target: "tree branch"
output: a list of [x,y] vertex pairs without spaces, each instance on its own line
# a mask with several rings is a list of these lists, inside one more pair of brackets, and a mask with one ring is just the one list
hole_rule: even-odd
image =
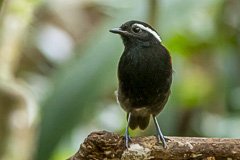
[[140,159],[142,160],[147,159],[240,159],[240,139],[214,138],[185,137],[167,137],[171,139],[167,143],[167,149],[164,149],[161,144],[157,140],[155,136],[141,137],[133,137],[129,148],[126,150],[124,142],[125,144],[124,138],[118,134],[112,133],[106,131],[94,132],[89,135],[81,145],[79,151],[75,155],[67,160],[76,160],[99,159],[129,160]]

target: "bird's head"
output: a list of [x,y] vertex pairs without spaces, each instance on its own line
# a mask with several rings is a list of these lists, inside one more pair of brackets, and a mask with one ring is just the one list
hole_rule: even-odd
[[145,47],[161,43],[161,41],[160,37],[156,31],[149,25],[143,22],[139,21],[132,20],[125,23],[120,27],[118,28],[111,29],[110,32],[121,35],[122,38],[125,46],[126,47],[130,45],[131,46],[135,45],[140,46],[145,46]]

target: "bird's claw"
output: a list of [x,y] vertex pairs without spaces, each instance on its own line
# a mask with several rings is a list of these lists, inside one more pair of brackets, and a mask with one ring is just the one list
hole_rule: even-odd
[[129,140],[131,143],[132,140],[129,134],[129,132],[125,132],[124,136],[125,138],[125,145],[127,149],[129,146],[129,142],[128,144]]
[[[171,139],[164,136],[163,136],[166,141],[172,140]],[[155,134],[151,135],[154,136],[158,136]]]
[[161,136],[158,132],[157,136],[158,140],[162,142],[163,148],[167,149],[165,148],[167,148],[166,140],[171,140],[168,138],[163,137],[165,136]]
[[172,140],[171,139],[164,136],[163,136],[166,141]]

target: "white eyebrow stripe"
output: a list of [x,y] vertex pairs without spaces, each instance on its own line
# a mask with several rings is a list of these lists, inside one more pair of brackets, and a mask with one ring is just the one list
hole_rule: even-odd
[[133,25],[137,26],[142,29],[150,33],[158,40],[160,41],[158,42],[162,42],[161,38],[160,37],[155,31],[148,27],[145,27],[145,26],[141,24],[136,23]]

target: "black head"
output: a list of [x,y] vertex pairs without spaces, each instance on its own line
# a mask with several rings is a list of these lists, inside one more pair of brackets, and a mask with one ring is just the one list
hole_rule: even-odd
[[120,27],[118,28],[111,29],[110,32],[118,34],[120,34],[122,38],[125,45],[126,46],[131,45],[146,46],[150,46],[152,45],[161,43],[161,41],[160,37],[156,31],[149,25],[143,22],[139,21],[132,20],[125,23]]

